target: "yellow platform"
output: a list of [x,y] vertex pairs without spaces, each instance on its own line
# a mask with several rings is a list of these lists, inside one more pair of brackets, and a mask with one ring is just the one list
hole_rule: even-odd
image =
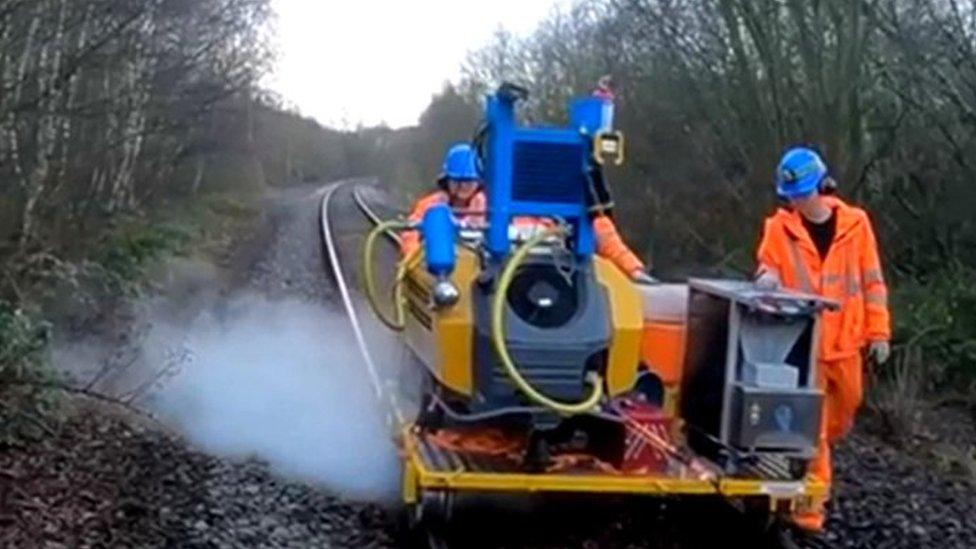
[[434,446],[414,428],[408,426],[403,433],[403,498],[405,503],[416,503],[421,491],[435,491],[521,493],[559,492],[568,493],[595,493],[650,496],[709,495],[731,498],[768,497],[773,503],[785,501],[802,505],[814,498],[824,497],[827,493],[824,484],[809,477],[803,480],[788,480],[786,471],[768,463],[752,468],[753,476],[730,478],[719,474],[706,478],[696,478],[692,475],[631,475],[590,470],[571,471],[555,473],[528,473],[512,469],[509,461],[489,457],[466,455]]

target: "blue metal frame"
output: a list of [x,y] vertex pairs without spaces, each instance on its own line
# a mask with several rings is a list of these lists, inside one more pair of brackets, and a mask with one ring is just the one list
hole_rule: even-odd
[[579,259],[585,261],[591,257],[595,248],[592,224],[586,202],[586,189],[580,189],[580,201],[576,203],[557,203],[517,200],[513,186],[515,148],[520,143],[542,143],[579,145],[581,151],[579,165],[580,174],[586,174],[589,153],[591,149],[590,137],[584,134],[585,128],[518,128],[515,118],[515,106],[513,98],[503,94],[496,94],[487,97],[486,116],[489,123],[487,160],[485,167],[488,216],[487,247],[492,257],[498,260],[504,259],[511,251],[508,229],[512,219],[517,216],[535,216],[564,219],[573,226],[572,246]]

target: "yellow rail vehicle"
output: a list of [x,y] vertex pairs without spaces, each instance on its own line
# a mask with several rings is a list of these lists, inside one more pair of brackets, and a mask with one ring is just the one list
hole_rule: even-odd
[[[484,223],[471,227],[458,222],[448,206],[432,207],[420,224],[392,221],[378,224],[367,239],[364,255],[367,293],[376,312],[412,352],[423,375],[422,396],[415,420],[403,427],[403,498],[417,518],[448,517],[453,494],[469,492],[566,492],[719,497],[765,501],[771,516],[822,498],[824,487],[804,475],[817,443],[822,395],[815,389],[815,353],[820,313],[832,304],[810,295],[759,291],[748,282],[694,279],[685,284],[635,284],[608,261],[595,255],[591,216],[596,198],[607,194],[598,187],[603,154],[623,151],[623,136],[607,127],[605,99],[587,98],[573,103],[568,128],[522,128],[515,123],[515,105],[526,92],[506,84],[487,100],[486,121],[475,140],[488,204]],[[402,259],[394,278],[392,319],[378,301],[371,256],[379,236],[390,230],[416,230],[422,234],[423,249]]]

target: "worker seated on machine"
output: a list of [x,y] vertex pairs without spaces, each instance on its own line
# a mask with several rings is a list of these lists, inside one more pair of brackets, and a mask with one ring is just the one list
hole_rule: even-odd
[[[439,189],[419,199],[414,205],[408,217],[409,222],[419,224],[428,210],[437,204],[448,204],[452,209],[456,218],[463,223],[481,227],[485,222],[486,198],[482,190],[482,182],[476,166],[476,154],[472,146],[462,142],[451,147],[445,156],[442,171],[437,181]],[[402,232],[400,245],[402,256],[407,257],[420,248],[420,234],[416,229]]]
[[[476,153],[471,145],[463,143],[451,146],[445,157],[442,172],[437,181],[439,189],[419,199],[414,205],[408,217],[410,223],[420,223],[428,210],[436,204],[449,204],[461,224],[481,228],[485,222],[486,198],[482,190],[482,182],[476,166]],[[612,262],[635,282],[651,283],[655,280],[645,271],[645,265],[624,242],[610,216],[608,207],[604,206],[592,216],[593,225],[597,247],[597,254]],[[420,236],[418,231],[410,230],[402,233],[400,246],[403,257],[410,255],[420,248]],[[546,226],[549,222],[543,219],[522,216],[514,219],[512,224],[514,229],[521,230],[530,229],[534,226]]]

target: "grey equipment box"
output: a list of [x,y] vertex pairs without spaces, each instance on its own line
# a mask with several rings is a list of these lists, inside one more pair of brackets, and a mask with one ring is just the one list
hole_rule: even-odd
[[693,279],[689,282],[688,333],[681,398],[681,414],[688,427],[688,442],[696,452],[728,466],[729,458],[777,455],[788,459],[809,460],[817,447],[823,395],[816,384],[816,356],[821,311],[836,307],[835,303],[817,296],[790,291],[762,291],[747,281]]

